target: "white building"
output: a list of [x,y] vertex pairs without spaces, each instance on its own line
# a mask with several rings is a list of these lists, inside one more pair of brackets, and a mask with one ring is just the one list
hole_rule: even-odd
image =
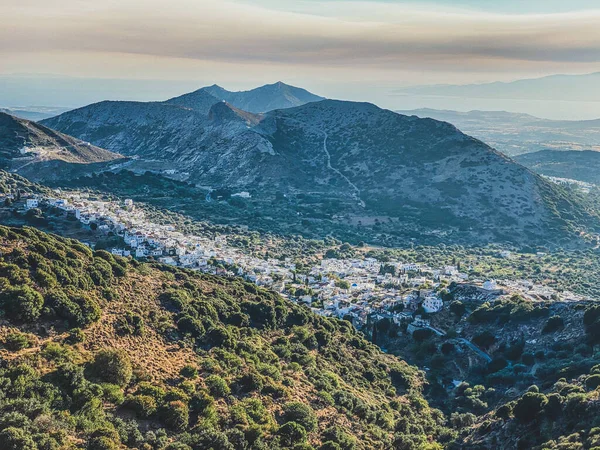
[[429,296],[424,300],[422,305],[425,312],[430,313],[434,313],[438,312],[442,309],[443,305],[443,303],[442,299],[436,296]]
[[496,290],[498,289],[497,284],[495,280],[488,280],[483,283],[483,289],[491,291]]
[[26,201],[26,209],[30,209],[39,207],[39,203],[38,199],[34,198],[28,198]]

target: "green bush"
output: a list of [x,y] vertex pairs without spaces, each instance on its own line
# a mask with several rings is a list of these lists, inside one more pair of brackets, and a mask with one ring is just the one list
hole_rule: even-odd
[[109,349],[105,350],[102,350],[96,354],[92,367],[94,374],[103,381],[121,386],[126,386],[129,382],[132,376],[132,368],[130,360],[125,351],[120,349]]
[[39,450],[29,433],[20,428],[8,427],[0,432],[0,449],[5,450]]
[[12,288],[0,294],[0,305],[5,311],[6,317],[13,320],[27,322],[31,322],[37,320],[41,313],[44,302],[42,295],[40,293],[28,286],[22,286],[20,287]]
[[284,423],[289,422],[295,422],[303,427],[307,432],[313,431],[317,426],[318,422],[315,414],[311,407],[301,402],[290,402],[283,405],[282,420]]
[[513,414],[518,421],[522,423],[528,423],[536,419],[540,414],[547,402],[547,397],[543,394],[532,392],[526,392],[516,403],[513,409]]
[[596,389],[599,385],[600,387],[600,374],[593,374],[586,378],[585,383],[587,388],[591,390]]
[[30,338],[26,334],[18,332],[12,332],[8,334],[4,341],[4,346],[9,350],[14,351],[18,351],[27,348],[31,347],[32,343]]
[[281,444],[284,446],[289,447],[296,444],[300,444],[306,441],[307,433],[304,427],[296,422],[290,421],[281,426],[278,431],[278,436],[279,434]]
[[230,389],[228,385],[224,379],[217,375],[213,374],[206,378],[205,382],[208,389],[211,395],[218,398],[223,397],[230,394]]
[[182,368],[180,372],[181,376],[186,377],[184,378],[192,379],[197,378],[198,374],[198,369],[195,365],[187,364]]
[[148,395],[131,395],[126,398],[124,405],[125,407],[134,411],[138,417],[143,418],[147,418],[156,412],[157,408],[157,404],[154,398]]
[[175,431],[183,431],[188,426],[189,418],[189,410],[187,405],[181,401],[172,401],[166,404],[162,407],[160,412],[161,418],[167,427]]

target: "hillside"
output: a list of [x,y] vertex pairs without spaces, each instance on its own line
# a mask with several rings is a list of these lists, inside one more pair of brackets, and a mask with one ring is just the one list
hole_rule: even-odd
[[51,177],[54,170],[60,170],[61,176],[67,176],[71,173],[79,176],[97,165],[122,159],[121,155],[108,151],[62,133],[57,132],[37,123],[0,113],[0,164],[6,169],[34,178]]
[[127,167],[135,171],[152,170],[211,189],[224,189],[230,192],[251,191],[252,199],[247,202],[260,215],[269,204],[269,212],[280,222],[286,223],[301,214],[309,220],[334,220],[346,228],[383,224],[385,231],[407,238],[427,234],[447,241],[468,240],[472,242],[507,241],[520,244],[532,240],[538,243],[555,242],[578,230],[594,228],[598,223],[597,218],[579,199],[540,178],[481,142],[462,133],[452,125],[434,120],[403,116],[370,104],[325,100],[293,108],[278,110],[259,116],[246,113],[227,103],[218,102],[205,113],[184,107],[158,103],[104,102],[69,112],[44,122],[49,126],[135,158]]
[[594,151],[560,151],[545,150],[518,156],[515,160],[525,166],[538,173],[548,176],[571,179],[594,184],[600,184],[600,152]]
[[449,122],[456,126],[462,131],[483,141],[494,148],[508,155],[513,156],[545,150],[600,150],[600,121],[596,120],[578,121],[560,121],[543,119],[526,114],[514,113],[503,111],[473,111],[465,112],[429,109],[418,109],[397,112],[408,115],[415,115],[419,117],[426,117]]
[[346,449],[439,448],[435,440],[447,441],[453,434],[444,428],[444,416],[427,405],[420,392],[423,381],[420,371],[395,358],[384,354],[354,331],[348,323],[323,318],[270,292],[236,279],[227,279],[169,267],[126,260],[102,251],[95,252],[75,241],[46,234],[34,229],[0,227],[0,271],[2,320],[0,324],[1,356],[4,361],[0,374],[0,447],[7,450],[70,447],[94,449],[139,448],[199,449],[284,448],[341,448]]
[[15,108],[17,107],[6,108],[0,107],[0,112],[4,113],[20,118],[33,121],[37,121],[49,118],[55,116],[64,112],[70,108],[50,107],[39,107],[31,106],[29,107],[23,107]]

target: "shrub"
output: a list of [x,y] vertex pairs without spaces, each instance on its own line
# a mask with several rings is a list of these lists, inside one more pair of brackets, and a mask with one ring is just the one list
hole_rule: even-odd
[[37,446],[29,433],[20,428],[9,427],[0,432],[0,448],[3,450],[37,450]]
[[97,377],[106,382],[122,386],[126,386],[130,381],[132,374],[132,368],[130,360],[125,351],[118,349],[109,349],[98,352],[93,363],[93,370]]
[[22,286],[7,290],[0,295],[0,304],[4,308],[7,318],[19,321],[30,322],[37,320],[41,313],[44,302],[44,300],[40,293],[28,286]]
[[88,450],[119,450],[120,445],[110,438],[106,436],[98,436],[96,437],[92,437],[89,441],[87,447]]
[[161,407],[161,417],[166,426],[175,431],[183,431],[188,426],[189,418],[189,410],[187,405],[181,401],[172,401]]
[[83,331],[79,328],[74,328],[70,330],[68,335],[65,341],[69,344],[73,344],[85,342],[85,335]]
[[198,370],[196,366],[189,364],[187,364],[182,368],[180,372],[181,376],[182,376],[189,379],[193,379],[197,377],[198,375]]
[[156,412],[157,406],[156,402],[154,398],[148,395],[131,395],[127,397],[125,403],[125,407],[134,411],[138,417],[145,418],[149,417]]
[[311,407],[301,402],[289,402],[283,406],[283,411],[282,418],[283,422],[295,422],[303,426],[306,431],[313,431],[317,426],[317,419],[315,414]]
[[532,392],[526,392],[516,403],[513,410],[513,414],[518,421],[522,423],[529,423],[537,418],[547,402],[547,397],[543,394]]
[[278,436],[279,434],[281,444],[285,446],[291,446],[295,444],[303,443],[307,437],[307,433],[304,427],[296,422],[290,421],[281,426],[278,431]]
[[600,374],[595,374],[588,377],[585,382],[587,388],[592,390],[597,388],[600,384]]
[[10,332],[5,339],[4,344],[7,349],[13,351],[18,351],[31,346],[31,340],[26,334],[18,332]]
[[228,385],[224,379],[217,375],[211,375],[206,378],[205,382],[208,389],[211,395],[215,397],[223,397],[230,394],[230,389]]

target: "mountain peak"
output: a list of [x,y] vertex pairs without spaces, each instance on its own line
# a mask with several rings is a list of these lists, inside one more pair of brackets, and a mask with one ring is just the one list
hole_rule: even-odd
[[282,82],[282,80],[272,84],[267,84],[251,90],[243,91],[229,91],[215,84],[201,89],[203,91],[219,99],[227,102],[231,105],[239,109],[253,113],[260,113],[278,109],[284,109],[303,105],[307,103],[324,100],[324,98],[311,93],[304,89],[292,86]]
[[208,116],[209,120],[216,123],[242,122],[249,126],[257,124],[260,120],[260,116],[239,109],[230,104],[225,101],[220,101],[212,106],[209,111]]

